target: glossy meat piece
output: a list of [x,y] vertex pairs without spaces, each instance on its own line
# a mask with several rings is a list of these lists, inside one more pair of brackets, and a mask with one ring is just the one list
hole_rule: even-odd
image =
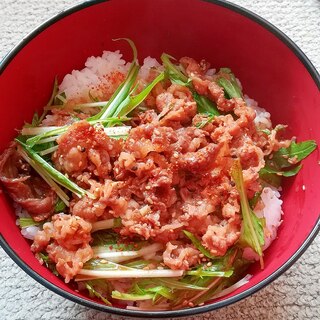
[[99,177],[103,178],[107,178],[112,168],[111,163],[111,158],[117,156],[121,147],[121,141],[109,138],[105,133],[103,127],[99,126],[94,127],[84,120],[74,124],[61,136],[57,139],[58,149],[54,154],[52,158],[56,168],[61,171],[76,177],[84,171],[88,171]]
[[21,158],[16,150],[16,144],[12,143],[10,147],[0,156],[0,181],[13,200],[23,208],[26,209],[35,221],[41,221],[46,219],[54,212],[54,208],[57,198],[55,193],[45,181],[34,172],[31,169],[27,163]]

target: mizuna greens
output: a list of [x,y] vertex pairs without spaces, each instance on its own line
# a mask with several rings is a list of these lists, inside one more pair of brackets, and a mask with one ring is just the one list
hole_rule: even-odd
[[[37,258],[53,272],[89,295],[107,305],[126,303],[129,310],[173,310],[201,305],[213,299],[229,294],[249,281],[248,268],[256,258],[264,268],[264,249],[274,228],[268,230],[268,209],[270,205],[265,199],[265,191],[278,200],[278,191],[282,178],[295,176],[302,168],[302,161],[317,148],[315,140],[302,141],[286,140],[281,136],[286,126],[280,125],[273,128],[270,119],[264,117],[262,125],[254,120],[261,115],[243,92],[239,81],[229,68],[210,69],[206,62],[199,62],[187,57],[188,65],[165,53],[161,55],[162,66],[149,57],[140,67],[136,47],[131,39],[120,38],[130,44],[133,54],[131,63],[126,63],[119,52],[104,52],[101,58],[90,57],[85,70],[69,74],[59,86],[56,77],[51,96],[41,116],[36,113],[31,124],[26,124],[13,144],[0,158],[0,180],[18,206],[31,215],[19,218],[18,223],[25,233],[32,228],[37,231],[31,247]],[[281,220],[281,207],[275,214]]]
[[317,148],[317,143],[313,140],[309,140],[297,143],[293,140],[289,147],[285,148],[281,148],[272,154],[272,158],[267,158],[265,166],[259,172],[261,179],[276,187],[281,186],[281,177],[291,177],[296,175],[301,170],[302,166],[301,161],[307,157]]
[[245,247],[248,246],[252,248],[260,257],[260,264],[262,269],[264,268],[264,264],[262,256],[262,248],[264,244],[264,223],[263,219],[257,217],[250,207],[248,199],[245,190],[241,164],[239,160],[235,160],[231,170],[231,175],[235,183],[239,193],[240,197],[241,211],[243,222],[241,230],[241,235],[239,241],[240,244]]
[[215,104],[205,96],[201,95],[196,92],[191,80],[181,71],[181,67],[175,65],[169,60],[175,58],[165,53],[161,54],[161,59],[166,69],[166,74],[169,79],[174,83],[181,85],[186,86],[192,91],[193,97],[197,104],[198,112],[211,115],[216,116],[220,114]]

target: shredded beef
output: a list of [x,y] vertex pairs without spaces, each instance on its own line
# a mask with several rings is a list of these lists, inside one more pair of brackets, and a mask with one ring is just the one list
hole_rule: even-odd
[[[249,198],[262,189],[258,173],[265,164],[264,158],[281,147],[290,145],[290,141],[281,139],[277,130],[271,128],[270,135],[258,129],[254,121],[256,116],[255,111],[241,98],[228,99],[223,89],[217,82],[218,76],[203,59],[200,63],[191,58],[185,57],[180,60],[183,70],[188,76],[192,84],[184,86],[165,80],[155,87],[141,106],[147,110],[137,108],[130,116],[131,129],[126,139],[115,140],[107,136],[102,125],[91,125],[85,120],[73,123],[66,132],[57,139],[58,148],[52,156],[53,166],[86,190],[87,194],[80,199],[74,195],[70,202],[69,214],[55,214],[35,236],[31,249],[36,253],[47,252],[59,272],[68,283],[94,254],[90,246],[92,223],[106,219],[121,218],[121,225],[113,229],[120,237],[164,243],[163,261],[166,266],[174,270],[187,270],[199,263],[199,252],[184,235],[183,230],[191,231],[214,256],[222,256],[238,241],[241,231],[241,221],[239,193],[229,172],[235,159],[239,159],[243,170],[244,189]],[[14,200],[31,214],[34,220],[41,221],[53,214],[56,195],[50,188],[23,160],[16,150],[16,145],[12,144],[0,157],[0,180]],[[71,103],[63,110],[56,110],[47,116],[43,124],[60,125],[72,123]],[[197,113],[197,104],[193,97],[195,91],[215,103],[221,114],[213,117],[209,114]],[[104,88],[105,97],[111,97],[111,88]],[[114,75],[112,90],[120,80]],[[142,89],[144,83],[137,83],[138,92]]]
[[73,216],[64,214],[57,214],[52,217],[52,221],[44,224],[43,230],[38,232],[35,237],[31,249],[35,252],[40,252],[46,250],[51,261],[55,262],[57,270],[65,279],[66,284],[76,275],[83,266],[84,263],[93,257],[93,251],[89,244],[92,238],[90,233],[93,226],[88,222],[77,216]]
[[16,145],[14,142],[0,157],[0,180],[13,200],[23,208],[26,209],[35,221],[42,221],[49,217],[54,211],[54,207],[57,198],[55,193],[46,183],[42,178],[32,171],[28,164],[20,156],[16,149]]

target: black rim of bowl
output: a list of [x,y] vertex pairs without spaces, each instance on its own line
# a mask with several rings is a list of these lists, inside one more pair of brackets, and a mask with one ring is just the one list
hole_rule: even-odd
[[[320,216],[306,239],[297,251],[281,266],[271,275],[251,288],[230,298],[210,304],[193,308],[170,311],[136,311],[111,307],[104,305],[75,296],[63,290],[42,277],[28,266],[10,247],[1,234],[0,236],[0,243],[5,252],[12,258],[17,265],[38,282],[47,288],[63,297],[87,307],[113,314],[124,316],[147,318],[163,318],[189,316],[201,313],[205,313],[211,311],[230,305],[251,295],[258,291],[273,281],[293,265],[310,245],[320,230]],[[292,40],[276,27],[258,15],[233,3],[220,0],[199,0],[221,6],[240,14],[259,24],[269,31],[281,41],[293,52],[306,68],[316,84],[320,89],[320,77],[317,71],[310,61],[298,46]],[[39,34],[54,23],[73,13],[93,5],[108,1],[109,0],[90,0],[83,3],[76,5],[57,14],[42,24],[31,32],[6,55],[0,63],[0,76],[10,62],[20,51],[26,45]]]

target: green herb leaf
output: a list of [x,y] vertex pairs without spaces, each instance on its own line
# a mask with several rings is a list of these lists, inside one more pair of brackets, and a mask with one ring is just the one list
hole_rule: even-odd
[[153,299],[154,303],[155,301],[158,297],[163,297],[172,301],[175,297],[173,293],[173,289],[165,285],[158,283],[161,282],[157,279],[145,279],[143,280],[135,281],[129,292],[131,294],[142,296],[144,296],[148,294],[154,294]]
[[[262,257],[262,247],[264,244],[264,231],[263,226],[264,224],[263,219],[258,218],[255,214],[250,207],[244,186],[243,176],[242,171],[241,164],[239,159],[234,161],[233,166],[231,170],[231,175],[235,183],[240,196],[241,211],[243,220],[241,234],[239,242],[243,245],[251,247],[260,257]],[[261,265],[263,267],[263,262],[262,258],[260,259]]]
[[29,227],[32,226],[38,226],[42,224],[43,223],[39,222],[34,221],[31,217],[29,218],[19,218],[18,221],[20,227],[23,228]]
[[184,234],[190,239],[192,243],[202,254],[211,259],[215,258],[214,257],[210,252],[209,250],[208,250],[202,245],[200,240],[194,235],[191,232],[184,230]]
[[37,253],[38,257],[41,258],[44,263],[48,269],[50,269],[54,275],[59,276],[59,274],[57,270],[56,271],[56,266],[54,262],[49,258],[48,254],[44,253]]
[[278,173],[270,172],[267,167],[265,167],[259,170],[259,176],[262,181],[275,187],[278,188],[281,186],[282,180],[282,176],[277,174]]
[[178,66],[174,65],[170,60],[170,59],[175,60],[175,58],[165,53],[161,54],[161,59],[163,64],[166,69],[167,78],[168,76],[172,82],[185,86],[192,86],[192,84],[189,78],[180,70]]
[[200,95],[196,92],[191,80],[180,70],[178,66],[174,65],[170,60],[171,59],[175,60],[175,58],[165,53],[161,54],[161,59],[166,69],[166,74],[169,79],[174,83],[185,86],[189,87],[192,93],[194,99],[197,104],[197,108],[199,113],[204,113],[216,116],[220,114],[214,102],[202,95]]
[[136,260],[123,264],[127,267],[139,269],[143,269],[144,268],[150,264],[154,262],[155,261],[149,260],[148,260],[138,259],[140,260]]
[[33,150],[38,153],[54,147],[55,145],[56,147],[56,143],[52,141],[53,142],[48,142],[40,144],[37,144],[33,146]]
[[285,148],[281,148],[277,151],[272,154],[272,159],[266,157],[265,163],[265,167],[260,170],[259,173],[260,179],[264,181],[273,186],[278,187],[281,185],[281,177],[290,177],[294,176],[301,170],[302,166],[300,162],[312,153],[316,149],[317,145],[314,140],[309,140],[298,143],[292,142],[289,147]]
[[302,164],[301,164],[294,166],[290,169],[282,172],[282,176],[287,177],[291,177],[297,175],[297,173],[301,170],[302,166]]
[[260,131],[266,134],[266,135],[270,135],[271,133],[272,132],[268,129],[262,129],[257,131]]
[[153,293],[140,294],[128,293],[123,293],[116,290],[114,291],[112,291],[112,297],[113,299],[122,300],[134,301],[145,300],[150,300],[154,298],[155,294]]
[[[169,288],[165,286],[160,285],[158,286],[157,286],[145,289],[146,292],[149,293],[156,293],[154,294],[159,295],[167,299],[172,300],[174,299],[174,295],[172,293],[172,289]],[[154,298],[156,298],[155,296]]]
[[101,292],[105,292],[109,293],[110,290],[107,282],[102,280],[93,280],[89,281],[86,281],[85,284],[87,291],[88,289],[89,295],[91,298],[96,297],[100,299],[107,305],[112,305],[110,301],[103,295],[98,291],[97,291],[100,287]]
[[191,94],[193,94],[193,97],[197,104],[197,111],[200,113],[208,114],[209,115],[216,116],[220,115],[220,113],[217,108],[215,103],[206,97],[202,95],[200,95],[196,92],[195,91]]
[[205,127],[208,124],[214,119],[215,115],[208,115],[207,118],[196,124],[196,127],[200,129]]
[[249,202],[251,208],[254,209],[261,196],[262,191],[258,191],[260,192],[256,192],[253,197],[253,198],[250,199]]
[[243,257],[237,257],[233,263],[233,268],[234,272],[233,272],[232,276],[231,276],[227,278],[221,278],[213,283],[213,286],[208,290],[204,291],[202,295],[196,299],[194,300],[194,304],[197,305],[207,301],[207,300],[212,299],[212,297],[216,295],[226,288],[230,287],[232,285],[242,278],[244,274],[244,273],[248,267],[248,266],[253,263],[249,261],[242,258]]
[[296,162],[297,163],[304,159],[308,156],[316,149],[317,145],[314,140],[306,140],[308,141],[303,141],[299,143],[293,141],[288,148],[281,148],[277,151],[273,153],[273,156],[271,160],[267,160],[267,163],[270,168],[280,169],[292,167],[293,163],[287,160],[295,158]]
[[132,48],[133,54],[133,60],[127,75],[124,81],[117,89],[111,97],[105,107],[97,114],[89,118],[88,121],[92,120],[105,119],[113,116],[117,112],[118,114],[121,110],[121,108],[127,104],[130,92],[133,85],[136,80],[139,70],[139,66],[137,60],[137,50],[133,41],[127,38],[120,38],[118,39],[114,39],[114,41],[122,40],[126,40]]
[[243,97],[239,93],[238,91],[228,79],[223,78],[219,78],[217,81],[217,82],[225,91],[227,95],[230,99],[233,98],[239,98]]
[[219,72],[219,77],[217,81],[218,85],[222,87],[223,87],[228,98],[242,98],[243,96],[242,92],[236,79],[234,75],[229,68],[221,68]]
[[222,271],[218,271],[210,270],[210,268],[206,269],[200,268],[196,270],[187,271],[186,274],[189,275],[200,277],[229,277],[233,274],[233,270]]
[[[53,142],[60,135],[64,133],[69,129],[71,125],[64,125],[66,126],[56,127],[51,130],[50,127],[45,127],[46,131],[35,135],[25,140],[25,138],[21,139],[20,137],[25,137],[25,135],[19,136],[19,140],[26,143],[27,145],[35,150],[34,147],[37,144],[42,144],[42,141],[52,140]],[[112,117],[102,120],[88,120],[88,123],[92,125],[101,124],[104,126],[111,123],[112,125],[119,124],[124,124],[122,123],[131,119],[127,117]],[[108,128],[114,132],[106,132],[109,137],[120,136],[125,136],[125,132],[131,127],[118,127],[114,128]],[[30,136],[30,133],[34,133],[44,129],[44,127],[37,127],[31,130],[29,129],[24,129],[22,133],[24,134],[26,131]]]
[[69,190],[75,194],[79,197],[81,197],[88,193],[87,192],[65,176],[57,170],[54,168],[34,151],[28,146],[19,140],[15,139],[20,145],[30,158],[35,162],[37,166],[39,166],[44,170],[45,174],[57,183]]
[[54,211],[58,213],[63,212],[65,212],[63,211],[67,208],[66,207],[65,203],[60,199],[59,198],[55,205],[54,210]]
[[188,283],[182,282],[183,281],[167,278],[159,278],[158,280],[159,282],[168,286],[171,288],[177,289],[180,290],[204,290],[207,288],[198,286]]
[[122,106],[122,105],[119,106],[117,111],[114,114],[114,116],[125,116],[127,115],[135,109],[138,105],[142,103],[149,94],[151,91],[155,86],[157,84],[163,80],[164,80],[164,73],[161,73],[148,85],[137,95],[133,97],[129,97],[126,105]]

